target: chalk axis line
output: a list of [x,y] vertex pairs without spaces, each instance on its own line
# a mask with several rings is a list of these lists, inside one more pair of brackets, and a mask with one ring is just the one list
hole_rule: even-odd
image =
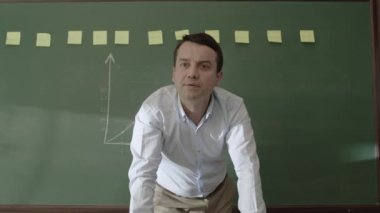
[[122,131],[115,135],[109,138],[109,127],[110,113],[111,93],[111,80],[112,64],[115,64],[115,60],[111,52],[106,59],[104,64],[108,64],[108,82],[107,101],[106,120],[105,130],[104,137],[104,144],[123,145],[130,145],[130,143],[128,142],[120,142],[116,141],[119,137],[123,135],[126,131],[133,127],[134,123],[133,121],[128,124]]

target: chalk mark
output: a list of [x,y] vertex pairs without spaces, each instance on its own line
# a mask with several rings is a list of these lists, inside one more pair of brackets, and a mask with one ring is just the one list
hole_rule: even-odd
[[122,135],[133,126],[134,122],[133,121],[126,126],[124,130],[123,130],[119,133],[109,139],[108,140],[109,134],[109,125],[110,117],[111,89],[111,80],[112,64],[115,64],[115,60],[111,52],[106,59],[104,64],[108,64],[108,82],[107,101],[106,119],[106,123],[104,137],[104,144],[109,144],[124,145],[128,145],[131,143],[127,142],[112,142],[114,141]]

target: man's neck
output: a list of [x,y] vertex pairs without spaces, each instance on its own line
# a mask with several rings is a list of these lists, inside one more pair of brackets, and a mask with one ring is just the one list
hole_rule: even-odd
[[192,120],[195,125],[198,125],[200,122],[203,116],[206,112],[208,107],[211,100],[211,96],[208,100],[192,101],[181,101],[182,106],[188,118],[189,116],[190,120]]

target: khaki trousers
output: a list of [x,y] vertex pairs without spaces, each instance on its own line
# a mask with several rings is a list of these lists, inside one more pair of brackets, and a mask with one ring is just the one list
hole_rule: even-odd
[[227,177],[225,179],[217,189],[208,196],[204,198],[190,198],[179,196],[163,188],[157,184],[155,189],[154,204],[154,212],[157,213],[232,213],[232,205],[234,196],[236,192],[236,187],[234,183]]

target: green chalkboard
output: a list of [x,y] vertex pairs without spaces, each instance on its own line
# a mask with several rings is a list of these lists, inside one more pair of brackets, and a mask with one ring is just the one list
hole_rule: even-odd
[[[375,154],[376,141],[373,84],[371,66],[371,33],[369,2],[284,2],[274,1],[222,2],[154,2],[0,3],[0,204],[44,204],[75,205],[79,204],[128,205],[129,199],[127,171],[131,161],[128,144],[131,137],[134,116],[142,101],[157,88],[171,83],[172,51],[176,44],[174,31],[186,29],[193,33],[208,30],[219,30],[221,44],[225,53],[224,79],[221,86],[238,94],[244,98],[252,118],[260,157],[264,196],[268,205],[360,204],[375,204],[377,200],[377,174]],[[148,31],[162,30],[163,45],[148,45]],[[129,45],[114,44],[116,30],[129,30]],[[51,47],[36,47],[36,33],[50,33]],[[250,44],[235,43],[234,30],[249,30]],[[68,31],[82,30],[82,42],[78,45],[68,45]],[[93,45],[93,31],[107,31],[107,45]],[[316,43],[301,43],[299,30],[314,30]],[[267,30],[282,30],[282,43],[267,42]],[[20,45],[6,45],[11,38],[8,32],[21,32]]]

